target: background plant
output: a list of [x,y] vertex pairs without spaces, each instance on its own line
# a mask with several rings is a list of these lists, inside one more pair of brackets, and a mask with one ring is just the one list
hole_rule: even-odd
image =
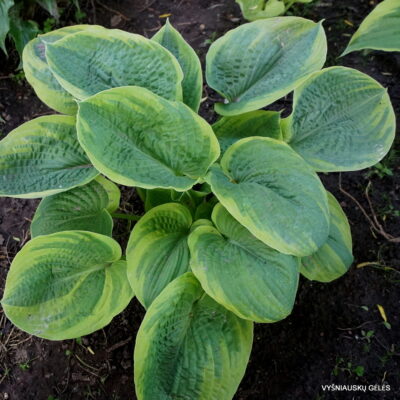
[[[80,13],[80,9],[78,0],[67,0],[63,1],[51,0],[3,0],[0,4],[0,47],[7,56],[8,53],[6,47],[6,38],[8,37],[13,41],[14,45],[20,56],[22,56],[22,52],[25,45],[39,33],[43,31],[45,32],[52,29],[59,19],[64,7],[71,3],[76,7],[78,18]],[[38,8],[44,9],[53,18],[48,18],[44,24],[43,29],[40,29],[39,25],[35,20],[35,14]]]
[[[214,43],[207,56],[207,82],[227,99],[215,107],[224,116],[212,128],[197,115],[202,86],[199,59],[169,24],[151,41],[136,35],[85,26],[70,27],[36,38],[24,51],[25,73],[41,99],[58,111],[76,115],[76,98],[80,107],[76,116],[46,116],[17,127],[1,144],[2,195],[31,198],[45,196],[32,223],[32,239],[13,261],[2,302],[7,315],[23,329],[41,337],[61,339],[79,336],[100,328],[125,307],[135,293],[148,311],[139,333],[134,357],[138,398],[167,398],[170,394],[200,398],[231,398],[244,372],[252,344],[252,321],[274,322],[290,314],[296,293],[299,271],[311,279],[329,281],[345,273],[352,260],[349,226],[338,202],[324,190],[315,171],[341,171],[358,169],[377,163],[389,150],[394,134],[394,116],[386,91],[376,81],[357,71],[340,67],[321,70],[326,56],[326,42],[322,26],[297,18],[260,21],[235,29]],[[99,171],[119,184],[139,187],[148,212],[133,228],[127,251],[127,262],[121,258],[121,247],[110,237],[110,216],[119,204],[118,187],[99,175]],[[274,111],[256,111],[295,89],[293,114],[284,120]]]
[[274,17],[279,16],[284,14],[296,3],[309,3],[314,0],[235,0],[239,4],[244,17],[248,20],[253,21],[259,19]]

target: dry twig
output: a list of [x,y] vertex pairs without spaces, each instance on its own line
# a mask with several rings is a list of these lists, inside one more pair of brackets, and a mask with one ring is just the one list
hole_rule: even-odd
[[358,207],[364,215],[368,221],[374,231],[384,237],[388,241],[394,243],[400,243],[400,237],[395,237],[385,231],[379,221],[377,217],[371,202],[369,195],[369,191],[371,184],[370,180],[365,191],[365,195],[367,199],[372,217],[372,219],[366,211],[362,206],[358,200],[345,190],[343,189],[342,185],[341,174],[339,174],[339,187],[340,191],[353,201]]
[[96,3],[100,5],[102,7],[108,11],[113,13],[121,17],[121,19],[125,20],[126,21],[130,21],[130,18],[125,15],[119,11],[108,6],[104,4],[98,0],[96,0]]

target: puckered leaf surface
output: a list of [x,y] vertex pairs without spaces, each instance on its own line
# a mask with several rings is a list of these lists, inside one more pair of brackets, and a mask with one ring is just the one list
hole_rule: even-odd
[[17,327],[33,335],[53,340],[61,340],[79,337],[93,332],[107,325],[113,317],[125,308],[133,296],[126,274],[126,262],[120,260],[121,250],[117,242],[106,236],[84,231],[65,231],[35,238],[27,243],[14,259],[7,277],[2,305],[7,316]]
[[191,255],[190,265],[193,272],[200,282],[206,293],[219,303],[242,318],[259,322],[274,322],[285,318],[292,310],[297,290],[299,274],[299,258],[279,253],[254,237],[251,233],[232,217],[221,204],[217,204],[213,210],[212,219],[217,229],[210,226],[200,226],[190,234],[188,241]]
[[322,282],[329,282],[340,277],[347,272],[353,261],[352,248],[352,241],[350,227],[347,218],[340,205],[333,195],[328,192],[328,196],[330,215],[330,232],[327,240],[317,252],[301,259],[301,273],[310,280],[314,280]]
[[316,251],[326,240],[329,230],[329,212],[326,192],[318,177],[301,157],[297,154],[284,142],[269,138],[256,138],[243,139],[237,142],[227,150],[221,160],[221,164],[213,166],[206,178],[216,196],[229,213],[252,233],[256,237],[269,246],[283,253],[299,256],[309,255]]
[[142,36],[118,30],[89,31],[85,30],[65,37],[53,43],[46,44],[46,57],[52,72],[63,87],[77,99],[83,100],[101,91],[115,87],[134,85],[144,87],[165,98],[173,100],[180,100],[182,96],[181,82],[183,78],[183,74],[178,62],[173,55],[159,44]]
[[80,103],[77,125],[79,141],[98,170],[115,182],[130,186],[136,186],[148,189],[161,188],[174,189],[182,192],[189,189],[205,174],[209,167],[219,157],[219,145],[210,125],[183,103],[169,101],[143,88],[137,87],[121,87],[102,92]]
[[119,203],[120,193],[118,187],[111,182],[100,176],[86,185],[77,187],[65,192],[60,193],[44,198],[40,203],[35,213],[31,226],[31,233],[32,237],[70,230],[80,230],[89,231],[111,236],[113,227],[113,222],[108,210],[108,206],[113,206],[111,211],[115,211],[114,205]]
[[225,102],[216,104],[216,111],[223,115],[235,115],[258,109],[268,105],[287,94],[302,82],[309,74],[322,68],[326,58],[327,47],[325,34],[322,25],[299,17],[285,17],[260,20],[245,24],[229,32],[212,44],[207,54],[207,61],[206,76],[208,84],[225,98]]
[[189,210],[184,206],[178,203],[168,203],[153,208],[143,216],[135,226],[131,234],[127,249],[128,277],[137,298],[147,309],[153,301],[170,282],[189,270],[189,251],[187,243],[187,239],[192,221],[192,217]]
[[22,56],[24,73],[29,83],[33,88],[38,97],[47,105],[51,108],[61,113],[73,115],[77,113],[77,105],[74,97],[63,88],[54,76],[47,63],[46,54],[46,43],[53,43],[62,38],[68,35],[85,30],[106,30],[100,26],[90,25],[75,25],[61,28],[39,36],[28,43],[24,48]]
[[252,323],[239,318],[206,295],[192,273],[187,273],[170,283],[152,304],[146,314],[137,336],[134,357],[136,394],[139,400],[172,399],[211,400],[231,400],[244,374],[251,350],[253,331]]
[[89,160],[77,140],[75,124],[75,118],[68,116],[53,115],[40,117],[25,123],[8,134],[0,143],[0,196],[5,196],[25,198],[38,198],[62,192],[87,183],[96,177],[98,173]]
[[353,69],[342,67],[332,67],[313,74],[308,80],[295,90],[293,112],[288,121],[288,143],[316,170],[325,172],[358,170],[374,165],[386,155],[392,145],[395,134],[395,115],[387,91],[377,81],[365,74]]

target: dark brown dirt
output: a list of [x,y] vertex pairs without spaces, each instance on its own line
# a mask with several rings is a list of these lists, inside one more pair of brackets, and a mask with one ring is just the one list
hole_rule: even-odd
[[[339,189],[339,174],[322,175],[325,186],[338,198],[349,218],[353,234],[355,262],[348,274],[331,284],[311,283],[302,278],[293,314],[282,322],[269,325],[256,324],[254,345],[249,366],[236,396],[235,400],[400,399],[400,324],[399,317],[400,295],[400,246],[390,242],[373,230],[357,204]],[[49,342],[33,338],[19,331],[0,313],[0,399],[25,400],[135,399],[133,380],[132,355],[135,335],[145,312],[135,299],[130,306],[107,327],[78,341]],[[220,1],[195,0],[99,1],[81,1],[90,22],[152,36],[164,22],[163,14],[171,14],[170,20],[196,50],[203,61],[210,41],[242,23],[239,9],[233,0]],[[397,114],[400,115],[400,55],[379,52],[356,53],[338,59],[355,28],[378,1],[356,0],[322,1],[309,5],[296,7],[294,13],[317,21],[323,18],[329,41],[329,65],[346,65],[368,73],[388,88]],[[376,168],[342,175],[342,189],[358,200],[369,215],[373,214],[366,197],[367,184],[371,182],[369,194],[377,218],[385,231],[394,236],[400,236],[400,194],[399,140],[383,163],[388,172],[382,173]],[[36,99],[28,84],[8,78],[16,64],[15,59],[0,59],[0,113],[6,123],[0,127],[4,134],[25,121],[50,111]],[[38,202],[3,198],[0,202],[0,286],[4,287],[6,272],[14,255],[29,238],[29,223]],[[331,383],[353,385],[390,385],[391,391],[343,392],[324,392],[320,386]],[[133,189],[125,189],[122,210],[141,212],[140,205]],[[211,107],[215,94],[205,86],[207,101],[202,104],[201,114],[211,122],[215,117]],[[118,223],[115,231],[120,243],[125,243],[130,227],[125,221]],[[384,306],[390,326],[384,326],[377,304]],[[290,101],[283,99],[277,107],[290,107]]]

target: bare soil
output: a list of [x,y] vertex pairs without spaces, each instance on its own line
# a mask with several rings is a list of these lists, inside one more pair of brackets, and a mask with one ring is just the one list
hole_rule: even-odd
[[[265,400],[400,399],[400,289],[400,246],[387,239],[388,235],[400,237],[400,192],[399,139],[393,149],[382,163],[383,167],[343,174],[323,174],[321,178],[328,189],[338,198],[348,217],[352,228],[355,261],[349,273],[335,282],[323,284],[301,280],[296,303],[292,315],[283,321],[273,324],[256,324],[254,345],[249,366],[235,398],[239,400]],[[145,311],[135,299],[129,307],[102,330],[79,340],[52,342],[32,337],[18,330],[0,312],[0,399],[25,400],[135,399],[132,358],[135,336]],[[80,2],[89,22],[121,29],[151,37],[164,23],[166,15],[198,53],[203,63],[210,42],[243,22],[240,11],[234,0],[219,1],[199,0],[164,0],[130,1],[93,0]],[[400,56],[393,53],[361,52],[339,58],[354,30],[378,1],[374,0],[321,0],[309,5],[297,6],[293,13],[317,21],[323,19],[329,42],[329,56],[327,65],[343,65],[356,68],[372,76],[388,89],[396,111],[400,116]],[[0,55],[0,116],[6,121],[0,128],[2,137],[20,124],[37,116],[52,112],[38,100],[27,83],[12,76],[18,63],[13,53],[8,60]],[[29,237],[29,225],[38,201],[0,198],[0,288],[3,288],[10,262]],[[320,386],[333,383],[344,385],[390,385],[391,391],[343,392],[324,392]],[[124,188],[121,209],[125,212],[143,212],[133,188]],[[211,122],[216,118],[211,108],[217,95],[205,85],[201,115]],[[125,221],[117,221],[114,234],[122,244],[126,243],[131,226]],[[290,112],[290,95],[273,107]],[[384,323],[378,305],[384,307],[389,325]],[[70,11],[62,22],[66,25],[73,24]],[[379,223],[381,232],[374,229]]]

